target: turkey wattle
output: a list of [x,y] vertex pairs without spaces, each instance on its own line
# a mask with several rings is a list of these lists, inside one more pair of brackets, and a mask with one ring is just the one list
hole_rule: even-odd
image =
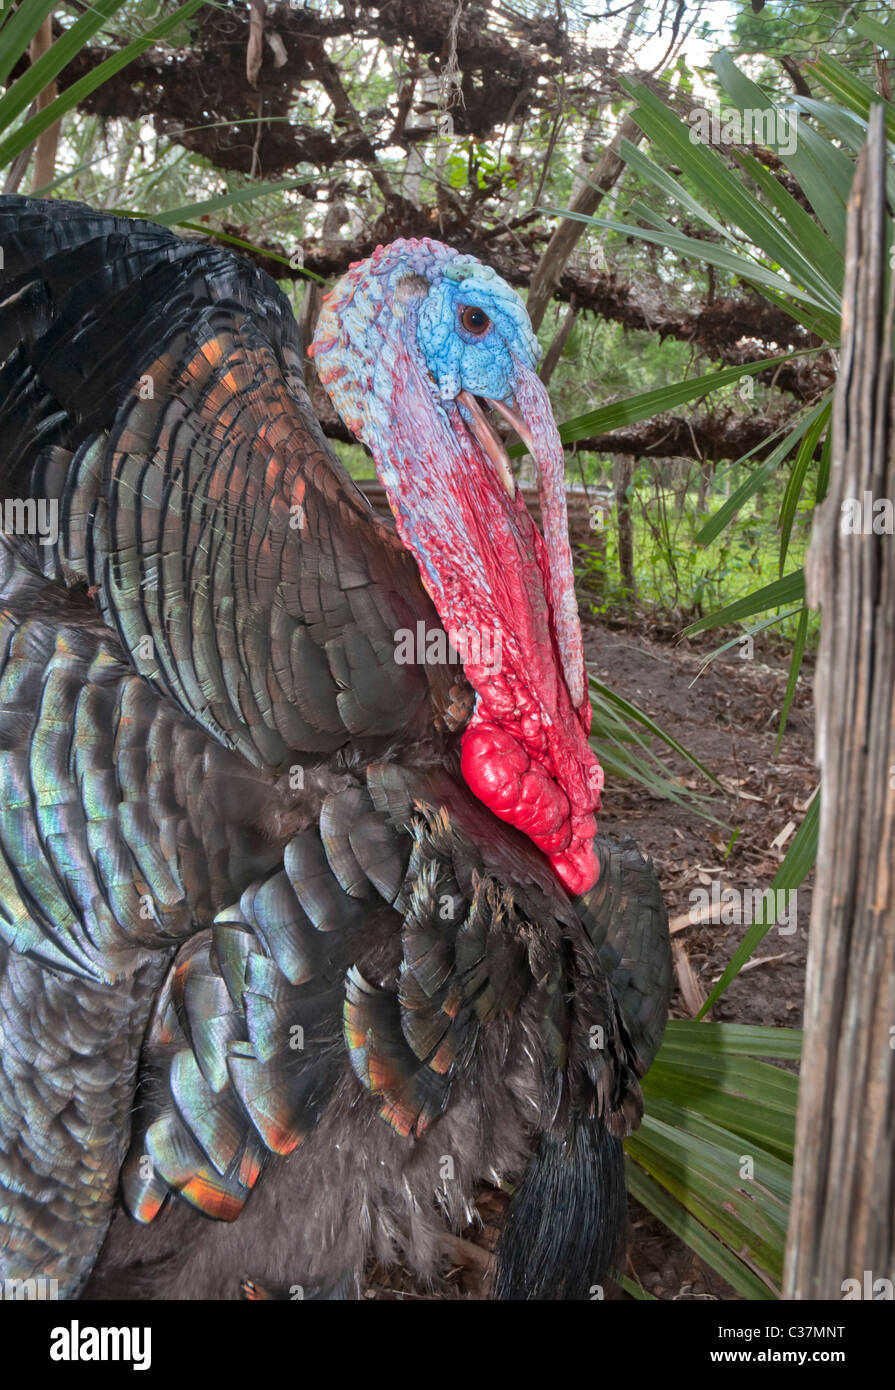
[[[401,1260],[424,1278],[438,1271],[446,1232],[469,1222],[481,1181],[518,1184],[498,1250],[496,1293],[507,1298],[579,1298],[602,1279],[617,1248],[624,1212],[621,1137],[641,1116],[639,1084],[664,1031],[670,980],[667,924],[654,873],[634,849],[595,836],[602,774],[587,737],[591,721],[566,526],[562,455],[522,300],[487,266],[429,240],[397,242],[352,267],[326,299],[311,352],[336,409],[372,453],[395,523],[377,517],[325,442],[304,385],[299,335],[287,300],[268,277],[223,249],[72,204],[0,197],[0,425],[4,519],[0,553],[0,1278],[55,1278],[68,1296],[238,1298],[244,1290],[304,1289],[306,1297],[352,1297],[368,1259]],[[539,468],[543,537],[528,515],[485,405],[513,421]],[[400,635],[427,636],[413,661],[395,659]],[[461,663],[430,658],[437,633],[452,639]]]

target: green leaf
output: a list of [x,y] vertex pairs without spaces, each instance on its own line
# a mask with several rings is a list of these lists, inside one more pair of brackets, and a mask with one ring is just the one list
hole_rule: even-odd
[[640,1129],[625,1142],[626,1153],[666,1188],[701,1224],[708,1227],[757,1272],[765,1274],[775,1287],[780,1283],[785,1242],[785,1204],[764,1188],[748,1190],[751,1185],[739,1179],[739,1159],[748,1136],[727,1136],[727,1142],[713,1144],[646,1114]]
[[236,190],[171,210],[149,214],[125,210],[116,210],[117,216],[146,218],[164,226],[182,225],[185,221],[214,213],[239,204],[252,202],[257,198],[293,189],[304,180],[297,178],[251,184]]
[[688,635],[742,619],[764,611],[773,606],[804,600],[805,592],[804,572],[800,569],[778,579],[727,605],[723,608],[694,622],[684,629],[684,634]]
[[657,1301],[655,1297],[647,1291],[638,1283],[627,1276],[616,1271],[614,1271],[612,1276],[615,1282],[619,1284],[625,1292],[639,1301]]
[[[559,427],[559,434],[564,443],[570,443],[597,434],[606,433],[700,398],[718,389],[737,382],[742,378],[791,360],[791,353],[740,366],[729,367],[687,381],[671,384],[603,406],[567,421]],[[509,449],[510,456],[517,456],[527,451],[525,445],[517,443]]]
[[[776,1116],[783,1116],[786,1123],[790,1125],[786,1145],[790,1152],[794,1141],[793,1108],[797,1079],[792,1073],[747,1056],[696,1051],[691,1048],[676,1049],[672,1040],[662,1046],[644,1083],[649,1092],[671,1096],[676,1092],[679,1103],[692,1103],[693,1096],[704,1093],[708,1081],[714,1089],[720,1081],[724,1082],[724,1103],[728,1105],[731,1097],[754,1106],[753,1119],[759,1121],[754,1136],[769,1147],[777,1145],[781,1133]],[[725,1117],[725,1124],[747,1124],[745,1113],[735,1108]],[[669,1090],[669,1081],[675,1086]]]
[[[641,729],[654,734],[712,780],[712,776],[687,750],[634,706],[590,676],[590,696],[593,715],[591,741],[605,770],[610,776],[637,782],[652,795],[687,807],[701,817],[718,825],[722,824],[709,808],[705,799],[670,777],[653,750],[650,739]],[[633,743],[640,749],[639,754],[628,746]]]
[[650,762],[636,754],[627,752],[609,737],[603,728],[598,728],[592,743],[606,774],[614,780],[629,780],[640,784],[648,792],[657,798],[669,801],[686,808],[703,819],[725,829],[729,828],[712,811],[706,799],[654,769]]
[[711,1231],[698,1221],[633,1160],[626,1161],[626,1184],[631,1195],[681,1239],[745,1299],[770,1300],[776,1296],[774,1290],[742,1261]]
[[809,66],[821,85],[853,112],[866,120],[872,108],[877,105],[883,105],[888,139],[895,139],[895,106],[885,100],[870,86],[847,69],[836,59],[829,55],[823,55]]
[[668,197],[677,202],[694,217],[702,221],[727,240],[732,240],[729,228],[700,203],[692,195],[677,178],[667,172],[636,145],[627,140],[621,140],[619,150],[620,156],[632,169],[661,190]]
[[752,636],[779,624],[803,611],[801,608],[794,608],[785,613],[780,613],[764,619],[747,628],[745,633],[738,634],[720,645],[708,654],[702,661],[696,675],[690,684],[691,688],[703,674],[711,662],[728,650],[740,644],[745,637]]
[[[216,228],[210,228],[201,224],[188,221],[180,221],[175,225],[194,231],[213,236],[215,240],[253,253],[293,269],[291,259]],[[304,278],[311,279],[322,284],[326,283],[326,278],[302,266],[298,272]]]
[[0,85],[5,85],[12,69],[29,49],[31,41],[47,17],[53,13],[57,7],[56,0],[31,0],[30,4],[22,4],[14,11],[9,12],[2,20],[2,51],[0,55]]
[[857,33],[870,40],[873,44],[890,52],[895,52],[895,25],[882,23],[869,16],[857,18],[853,26]]
[[589,216],[547,206],[537,210],[544,215],[552,215],[617,232],[626,237],[634,237],[663,247],[700,262],[709,263],[758,287],[772,290],[781,295],[813,307],[817,312],[817,318],[824,325],[823,337],[835,339],[838,335],[839,321],[838,312],[834,311],[829,293],[817,294],[766,268],[758,261],[706,241],[680,234],[647,229],[595,216]]
[[[775,151],[796,179],[835,245],[844,252],[845,236],[845,211],[855,167],[843,152],[824,139],[805,122],[800,120],[793,150],[788,150],[778,141],[772,142]],[[738,109],[779,109],[768,95],[736,66],[729,53],[722,51],[712,57],[712,64],[724,89]]]
[[[651,1092],[647,1102],[648,1112],[652,1118],[680,1129],[689,1135],[720,1146],[734,1134],[750,1141],[751,1155],[756,1161],[755,1179],[775,1195],[789,1201],[795,1130],[795,1107],[797,1099],[797,1087],[790,1088],[783,1110],[786,1115],[788,1142],[779,1146],[781,1153],[775,1152],[776,1145],[772,1135],[765,1136],[768,1116],[762,1113],[762,1101],[711,1088],[705,1077],[690,1086],[680,1069],[667,1071],[669,1098]],[[780,1069],[765,1067],[766,1071],[776,1075]],[[713,1103],[714,1117],[710,1113],[706,1101]],[[725,1076],[725,1087],[730,1084]]]
[[823,408],[813,421],[804,436],[792,468],[781,505],[780,518],[781,535],[779,561],[779,574],[783,574],[792,529],[807,470],[813,459],[815,450],[822,433],[827,426],[832,408],[832,399],[823,403]]
[[[866,143],[868,128],[868,120],[830,101],[797,96],[793,99],[801,109],[814,116],[828,128],[837,139],[857,155]],[[890,203],[895,205],[895,166],[890,158],[886,163],[886,177],[887,193]],[[895,136],[895,113],[887,129],[890,145]]]
[[815,500],[815,506],[824,500],[828,488],[832,455],[832,430],[829,430],[825,438],[823,451],[818,471]]
[[789,712],[795,692],[804,652],[807,634],[809,610],[805,607],[801,611],[795,639],[783,704],[781,709],[775,753],[779,753]]
[[[0,168],[5,167],[43,132],[147,48],[154,45],[174,30],[205,4],[207,0],[188,0],[183,5],[160,21],[145,34],[102,62],[94,69],[69,87],[43,110],[38,112],[0,143]],[[96,6],[66,31],[41,60],[20,77],[0,100],[0,131],[7,126],[76,54],[87,40],[115,10],[121,7],[123,0],[98,0]],[[54,60],[36,77],[44,60]],[[4,112],[4,104],[8,98],[13,99]],[[20,93],[19,86],[27,80],[27,85]],[[80,29],[80,36],[76,41],[73,36]]]
[[[829,407],[829,401],[825,399],[812,409],[804,413],[791,430],[763,464],[749,473],[740,486],[709,519],[696,536],[696,543],[706,547],[722,532],[747,500],[762,488],[820,415]],[[742,464],[755,453],[755,448],[736,462]]]
[[[0,130],[5,129],[54,79],[69,62],[123,5],[124,0],[95,0],[94,4],[71,26],[65,30],[36,62],[31,64],[9,88],[0,100]],[[29,6],[22,6],[26,12]]]
[[104,152],[97,156],[55,176],[53,180],[41,188],[34,190],[32,196],[39,197],[46,197],[57,188],[66,182],[107,159],[107,154]]
[[[796,1076],[757,1058],[799,1059],[802,1037],[796,1030],[674,1020],[668,1023],[662,1047],[643,1083],[646,1112],[642,1129],[625,1140],[628,1191],[679,1236],[744,1297],[766,1299],[779,1295],[788,1222],[798,1085]],[[751,1177],[741,1172],[744,1153],[754,1162]]]
[[730,152],[748,175],[755,181],[774,207],[784,223],[790,236],[799,247],[806,260],[819,268],[824,282],[840,297],[844,274],[844,255],[842,249],[835,246],[812,217],[768,170],[753,156],[744,151],[734,149]]
[[592,675],[589,675],[589,684],[592,691],[596,691],[603,701],[614,707],[630,722],[639,724],[697,770],[716,786],[721,786],[717,778],[703,763],[638,707],[605,685]]
[[[782,863],[771,884],[772,890],[795,891],[801,885],[816,860],[819,822],[820,791],[811,802]],[[709,1010],[750,958],[774,921],[764,921],[766,914],[763,907],[757,915],[757,920],[750,925],[734,955],[700,1011],[700,1018]]]
[[670,1045],[683,1054],[741,1055],[757,1058],[798,1061],[801,1057],[803,1038],[802,1030],[780,1027],[672,1019],[667,1024],[663,1046]]
[[[722,220],[710,223],[731,241],[731,232],[725,228],[735,227],[799,284],[812,287],[820,302],[833,311],[838,311],[838,298],[815,264],[802,253],[797,241],[787,235],[786,223],[775,219],[735,176],[715,151],[693,138],[696,132],[672,114],[658,96],[639,84],[628,87],[640,104],[632,115],[651,140],[720,211]],[[773,104],[761,93],[761,100],[750,105],[767,108]]]

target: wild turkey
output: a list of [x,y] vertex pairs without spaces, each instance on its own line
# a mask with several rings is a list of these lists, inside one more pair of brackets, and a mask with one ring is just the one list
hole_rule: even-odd
[[[633,846],[594,838],[602,775],[588,741],[590,712],[565,520],[562,455],[522,300],[485,265],[430,240],[398,241],[352,267],[326,299],[311,354],[337,410],[372,453],[396,521],[379,519],[326,444],[304,385],[300,339],[287,299],[267,276],[224,249],[68,203],[0,197],[0,424],[5,531],[0,556],[0,1275],[55,1278],[63,1295],[96,1297],[353,1297],[368,1259],[402,1260],[423,1279],[438,1272],[445,1231],[470,1221],[482,1181],[516,1187],[499,1250],[495,1292],[504,1298],[584,1298],[608,1273],[625,1214],[621,1137],[641,1116],[639,1084],[664,1030],[670,979],[666,920],[654,873]],[[528,442],[539,467],[544,539],[528,515],[484,406],[505,414]]]

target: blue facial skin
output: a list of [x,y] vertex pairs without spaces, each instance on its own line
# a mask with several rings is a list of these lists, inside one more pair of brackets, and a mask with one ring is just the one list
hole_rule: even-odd
[[[425,238],[398,241],[378,249],[368,261],[354,264],[325,299],[312,347],[321,379],[339,415],[373,452],[381,475],[396,478],[407,460],[391,459],[385,445],[391,436],[396,385],[405,379],[410,355],[426,368],[426,383],[449,428],[451,410],[458,410],[468,426],[474,422],[466,407],[455,403],[460,391],[510,403],[519,390],[518,373],[533,372],[541,353],[522,300],[497,273],[468,255],[460,255],[438,242]],[[462,323],[462,313],[464,309],[479,309],[489,320],[486,332],[472,333]]]
[[[514,358],[534,371],[541,351],[529,323],[527,311],[520,297],[491,269],[467,257],[457,257],[443,265],[441,275],[420,307],[416,339],[442,400],[453,400],[464,389],[474,395],[507,401],[513,397],[516,368]],[[481,309],[492,322],[484,334],[468,333],[460,318],[465,307]]]

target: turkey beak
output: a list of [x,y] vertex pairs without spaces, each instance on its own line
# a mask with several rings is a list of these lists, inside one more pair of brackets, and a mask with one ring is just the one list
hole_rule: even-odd
[[535,457],[535,446],[532,433],[517,407],[504,401],[491,398],[484,398],[489,406],[498,412],[501,416],[513,429],[525,445],[531,455]]
[[[512,501],[515,497],[515,483],[506,449],[489,422],[476,397],[464,389],[459,393],[457,400],[465,407],[472,419],[472,429],[480,445],[493,464],[506,492]],[[501,413],[506,414],[506,408],[502,408]],[[497,404],[489,400],[490,405]]]

